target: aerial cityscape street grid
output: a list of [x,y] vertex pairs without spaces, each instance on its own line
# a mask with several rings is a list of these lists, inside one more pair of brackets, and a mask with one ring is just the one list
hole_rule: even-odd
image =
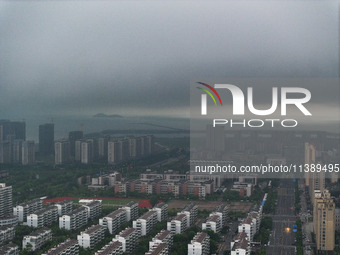
[[55,1],[0,1],[0,255],[210,255],[309,255],[340,254],[340,118],[339,45],[340,1],[145,1]]

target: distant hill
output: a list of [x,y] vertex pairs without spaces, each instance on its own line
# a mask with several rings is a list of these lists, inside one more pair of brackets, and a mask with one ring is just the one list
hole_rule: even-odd
[[123,116],[117,114],[113,114],[109,115],[103,113],[100,113],[93,115],[93,117],[104,118],[123,118]]

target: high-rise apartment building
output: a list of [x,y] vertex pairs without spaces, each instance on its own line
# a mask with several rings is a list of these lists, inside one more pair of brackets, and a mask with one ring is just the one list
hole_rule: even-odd
[[[307,143],[305,143],[305,162],[303,163],[310,165],[315,163],[316,152],[316,148],[313,144]],[[305,180],[306,186],[309,186],[310,184],[310,174],[309,172],[305,172]]]
[[119,162],[119,145],[118,141],[109,141],[108,144],[108,162],[109,164],[113,164]]
[[88,140],[81,143],[81,163],[85,164],[89,164],[93,162],[93,157],[94,153],[93,151],[94,149],[93,144],[94,146],[93,141],[89,140]]
[[103,136],[105,137],[100,137],[98,140],[98,156],[100,159],[104,159],[107,158],[108,148],[108,146],[109,136]]
[[67,141],[59,141],[55,142],[55,164],[64,164],[69,162],[70,158],[70,143]]
[[5,140],[6,141],[0,141],[0,163],[10,163],[11,161],[11,143],[9,141]]
[[313,218],[315,237],[318,250],[327,251],[333,251],[335,244],[335,204],[328,190],[325,190],[321,192],[315,192],[314,207],[313,214]]
[[22,164],[25,165],[30,165],[35,163],[35,145],[34,141],[24,141],[22,144]]
[[129,148],[129,157],[132,158],[139,158],[141,155],[141,138],[139,137],[130,137],[128,138]]
[[6,186],[6,184],[4,183],[0,183],[0,217],[4,217],[12,213],[12,187],[10,186]]
[[11,143],[12,147],[12,153],[11,151],[12,157],[12,162],[15,163],[22,163],[22,143],[25,141],[21,140],[15,140]]
[[79,140],[75,141],[75,161],[80,162],[81,162],[82,152],[81,147],[82,149],[82,145],[81,145],[83,141],[84,140]]
[[70,132],[69,133],[70,150],[70,155],[73,157],[75,157],[75,143],[78,139],[79,140],[83,139],[83,131],[72,131]]
[[218,126],[214,127],[210,125],[208,125],[206,131],[206,149],[212,152],[223,152],[225,149],[225,140],[224,127],[222,126]]
[[45,156],[49,155],[53,155],[54,151],[54,124],[52,123],[47,123],[45,124],[39,125],[39,154]]

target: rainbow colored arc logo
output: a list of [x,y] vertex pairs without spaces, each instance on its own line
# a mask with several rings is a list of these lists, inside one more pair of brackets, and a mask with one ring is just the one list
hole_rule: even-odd
[[[211,86],[205,83],[199,82],[197,82],[197,83],[202,85],[206,87],[212,91],[217,97],[219,101],[221,106],[222,106],[222,102],[220,97],[216,90]],[[209,90],[199,87],[196,87],[199,89],[207,93],[213,100],[215,104],[216,106],[217,104],[217,103],[213,95]]]

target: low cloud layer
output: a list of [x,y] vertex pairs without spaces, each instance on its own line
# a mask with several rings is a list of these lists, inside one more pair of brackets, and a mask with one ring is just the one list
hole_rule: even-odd
[[[15,116],[25,118],[35,115],[61,115],[107,113],[105,114],[187,116],[189,104],[189,86],[192,79],[218,77],[337,77],[339,69],[339,2],[269,1],[225,2],[170,1],[166,2],[144,1],[94,1],[76,2],[58,1],[42,2],[7,1],[0,4],[0,116],[8,118]],[[339,97],[333,96],[338,87],[330,88],[313,88],[319,92],[315,102],[326,107],[339,106]]]

